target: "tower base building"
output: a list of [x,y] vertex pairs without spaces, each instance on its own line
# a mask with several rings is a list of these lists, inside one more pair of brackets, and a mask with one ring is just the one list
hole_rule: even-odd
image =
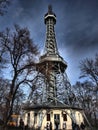
[[56,105],[53,103],[46,105],[36,105],[31,107],[27,107],[27,109],[25,106],[25,113],[22,118],[23,118],[25,126],[27,123],[29,127],[34,129],[35,130],[72,130],[73,125],[75,125],[72,123],[75,123],[79,125],[80,126],[82,121],[83,122],[84,122],[83,115],[83,110],[78,108],[70,108],[59,102]]

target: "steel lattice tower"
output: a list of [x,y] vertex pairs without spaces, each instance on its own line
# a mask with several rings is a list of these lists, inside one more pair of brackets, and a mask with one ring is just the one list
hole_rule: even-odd
[[[48,6],[48,11],[45,15],[44,18],[44,22],[46,25],[46,40],[45,44],[44,53],[40,58],[39,62],[37,67],[39,71],[47,77],[46,83],[46,87],[47,101],[55,100],[57,97],[57,76],[58,78],[60,74],[61,75],[65,73],[65,69],[67,68],[67,64],[64,60],[59,54],[56,41],[54,26],[56,23],[56,15],[53,13],[51,5]],[[66,80],[67,82],[67,78],[66,76]],[[43,70],[44,68],[44,72]]]
[[[25,106],[24,109],[25,110],[33,115],[33,119],[31,115],[31,122],[30,120],[30,116],[28,116],[29,122],[32,126],[32,122],[33,122],[33,124],[34,128],[38,128],[41,130],[42,130],[45,128],[45,124],[50,122],[51,121],[52,121],[54,130],[56,128],[55,125],[56,121],[58,121],[59,125],[59,129],[63,129],[62,127],[62,123],[66,122],[65,121],[63,117],[67,114],[69,118],[70,122],[70,127],[68,121],[68,129],[71,129],[71,121],[76,122],[78,122],[79,125],[83,120],[82,114],[88,122],[84,113],[81,108],[72,88],[67,76],[66,72],[67,64],[64,60],[60,55],[58,51],[56,40],[54,27],[56,23],[56,15],[53,13],[52,8],[51,6],[48,6],[48,11],[45,15],[44,18],[44,22],[46,26],[46,38],[44,52],[42,56],[40,57],[39,61],[36,65],[37,79],[37,81],[35,77],[35,86],[38,86],[39,90],[38,92],[42,92],[38,97],[38,103],[36,99],[35,100],[34,105],[30,104],[30,106]],[[81,116],[81,122],[80,120],[80,115]],[[49,117],[49,119],[47,118],[44,117]],[[27,119],[27,114],[26,117]]]

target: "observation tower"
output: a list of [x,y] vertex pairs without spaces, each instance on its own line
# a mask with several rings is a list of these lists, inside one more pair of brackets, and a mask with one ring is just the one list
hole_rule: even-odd
[[42,130],[47,129],[47,125],[51,126],[52,128],[52,130],[64,130],[66,125],[66,130],[68,129],[72,130],[72,124],[73,122],[78,124],[79,125],[84,121],[83,116],[83,111],[78,104],[78,103],[76,100],[76,98],[69,81],[66,72],[67,64],[64,60],[60,55],[58,49],[56,39],[54,26],[56,25],[56,16],[54,12],[53,13],[52,8],[49,4],[48,11],[44,17],[44,22],[46,26],[46,36],[45,43],[44,52],[42,56],[40,56],[39,61],[36,65],[36,71],[38,72],[39,76],[37,76],[38,80],[39,80],[37,84],[36,84],[40,90],[38,91],[42,93],[39,95],[38,102],[37,102],[34,104],[30,104],[30,106],[25,106],[24,109],[24,115],[23,117],[25,124],[29,124],[27,125],[32,128],[38,130],[36,129]]

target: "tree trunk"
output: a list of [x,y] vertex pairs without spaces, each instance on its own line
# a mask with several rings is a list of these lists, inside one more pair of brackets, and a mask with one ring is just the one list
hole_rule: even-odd
[[97,123],[96,112],[94,112],[94,124],[96,127],[97,129],[98,124]]
[[8,130],[7,126],[5,125],[1,128],[4,128],[1,130]]

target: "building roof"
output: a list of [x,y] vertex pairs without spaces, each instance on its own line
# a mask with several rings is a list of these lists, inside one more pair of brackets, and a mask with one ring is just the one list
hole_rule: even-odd
[[72,109],[76,110],[74,109],[78,110],[82,110],[82,108],[69,106],[59,101],[54,102],[53,100],[52,102],[51,102],[47,104],[43,103],[45,104],[35,104],[28,106],[24,106],[23,109],[26,110],[34,110],[47,109]]

